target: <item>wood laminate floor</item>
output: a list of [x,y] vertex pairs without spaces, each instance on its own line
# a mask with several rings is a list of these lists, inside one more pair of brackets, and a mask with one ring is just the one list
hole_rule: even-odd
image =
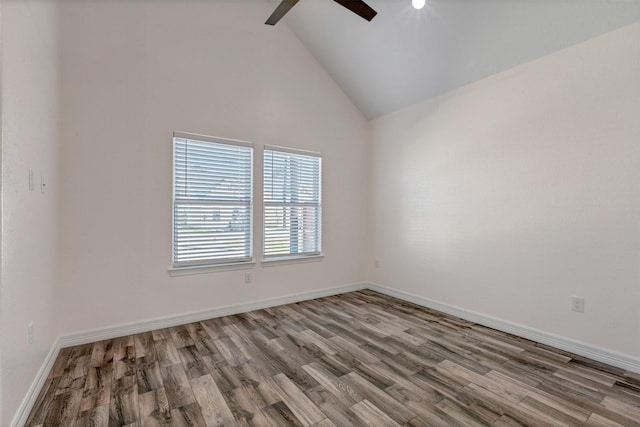
[[640,376],[433,311],[370,291],[361,291],[215,319],[65,349],[61,351],[28,420],[27,426],[285,426],[515,426],[524,425],[547,426],[640,426]]

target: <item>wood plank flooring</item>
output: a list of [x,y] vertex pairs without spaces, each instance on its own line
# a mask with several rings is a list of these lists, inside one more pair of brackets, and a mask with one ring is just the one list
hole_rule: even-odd
[[640,375],[621,370],[369,291],[361,291],[215,319],[65,349],[61,351],[27,422],[29,426],[385,426],[640,426]]

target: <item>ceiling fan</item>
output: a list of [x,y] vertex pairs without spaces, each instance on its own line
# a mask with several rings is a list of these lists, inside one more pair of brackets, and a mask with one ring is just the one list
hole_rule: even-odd
[[[370,21],[376,16],[377,12],[370,7],[362,0],[333,0],[368,21]],[[275,10],[265,23],[268,25],[275,25],[296,3],[300,0],[282,0]]]

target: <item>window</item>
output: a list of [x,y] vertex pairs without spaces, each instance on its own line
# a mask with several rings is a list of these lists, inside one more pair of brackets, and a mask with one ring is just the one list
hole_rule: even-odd
[[222,264],[251,261],[252,233],[252,144],[196,135],[174,133],[173,247],[173,267],[182,267]]
[[320,255],[321,251],[321,158],[319,154],[299,151],[276,147],[265,147],[264,156],[264,228],[263,255],[265,260],[274,259]]

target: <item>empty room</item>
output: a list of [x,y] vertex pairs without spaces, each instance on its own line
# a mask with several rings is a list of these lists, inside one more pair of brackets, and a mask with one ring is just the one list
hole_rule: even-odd
[[1,115],[0,426],[640,426],[640,0],[0,0]]

